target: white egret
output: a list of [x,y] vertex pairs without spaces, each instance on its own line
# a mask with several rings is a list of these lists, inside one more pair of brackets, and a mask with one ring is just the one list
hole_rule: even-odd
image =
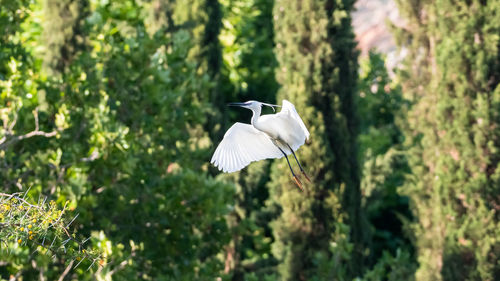
[[249,101],[242,103],[231,103],[230,106],[240,106],[252,110],[253,114],[251,121],[251,125],[237,122],[226,132],[223,139],[217,148],[210,162],[224,172],[229,173],[241,170],[252,162],[272,158],[282,158],[284,155],[286,159],[296,184],[302,189],[302,184],[300,180],[293,171],[287,156],[292,153],[302,173],[309,182],[310,180],[300,164],[294,152],[308,139],[310,134],[296,110],[293,104],[286,100],[282,100],[282,109],[279,113],[260,116],[262,104],[273,108],[281,106],[254,101]]

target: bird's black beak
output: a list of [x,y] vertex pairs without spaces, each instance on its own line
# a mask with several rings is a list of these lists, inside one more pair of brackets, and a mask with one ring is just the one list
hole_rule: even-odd
[[247,104],[245,103],[229,103],[226,105],[231,106],[238,106],[243,107]]

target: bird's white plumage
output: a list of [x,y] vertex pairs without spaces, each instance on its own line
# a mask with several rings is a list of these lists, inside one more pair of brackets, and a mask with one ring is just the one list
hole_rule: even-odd
[[281,158],[283,155],[266,134],[256,129],[251,125],[237,122],[226,133],[222,141],[217,148],[210,162],[224,172],[234,172],[242,169],[252,162],[270,158]]
[[302,120],[298,114],[293,104],[286,100],[282,100],[282,109],[279,113],[260,116],[262,103],[256,102],[249,102],[238,105],[251,109],[254,113],[252,120],[252,124],[235,123],[226,133],[222,141],[217,148],[210,162],[224,172],[234,172],[242,169],[252,162],[272,158],[280,158],[284,156],[280,149],[287,155],[291,154],[289,146],[295,151],[308,139],[310,134]]
[[309,133],[302,120],[298,114],[294,106],[286,100],[283,100],[282,110],[278,114],[263,115],[253,124],[257,129],[264,132],[273,139],[277,140],[277,144],[287,155],[291,153],[290,149],[287,144],[295,151],[308,139]]
[[286,100],[282,100],[282,107],[283,109],[279,112],[282,113],[283,111],[288,112],[288,113],[299,125],[306,139],[308,139],[310,135],[310,134],[302,120],[296,110],[294,105],[290,102]]

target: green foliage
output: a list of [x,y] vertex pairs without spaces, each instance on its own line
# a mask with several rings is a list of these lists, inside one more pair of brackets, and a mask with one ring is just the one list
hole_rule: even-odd
[[357,101],[359,116],[361,116],[359,142],[361,158],[369,151],[376,155],[385,153],[394,144],[402,143],[402,136],[396,120],[401,114],[401,110],[405,109],[408,105],[403,99],[400,86],[390,78],[385,66],[385,60],[382,55],[372,51],[370,51],[367,59],[361,61],[361,73],[358,86],[359,90],[359,97]]
[[[209,79],[207,75],[198,73],[196,61],[185,59],[192,46],[190,35],[186,31],[146,33],[142,8],[134,1],[92,2],[82,30],[89,48],[77,52],[58,77],[46,76],[41,67],[41,59],[32,48],[25,48],[21,43],[8,50],[13,54],[3,57],[1,95],[3,125],[1,139],[2,167],[0,178],[6,191],[13,191],[19,186],[32,186],[30,198],[46,195],[60,205],[69,200],[68,208],[79,212],[78,233],[86,237],[90,236],[102,255],[103,265],[89,270],[79,268],[64,273],[69,257],[57,256],[54,261],[47,257],[32,257],[23,251],[14,253],[7,266],[2,266],[2,276],[10,274],[30,279],[40,274],[51,280],[68,273],[73,279],[86,280],[96,278],[189,280],[221,276],[222,262],[218,255],[229,238],[225,219],[233,187],[209,179],[205,173],[206,165],[202,159],[210,142],[201,127],[209,107],[203,94],[208,91]],[[24,9],[29,16],[17,19],[10,17],[8,23],[17,29],[3,39],[18,43],[21,36],[38,45],[42,42],[39,34],[30,34],[31,27],[40,24],[41,5],[28,6],[20,2],[12,10]],[[27,8],[40,9],[29,13]]]
[[[274,20],[276,46],[275,51],[279,65],[276,78],[282,86],[278,94],[278,100],[287,99],[294,103],[311,134],[311,144],[300,147],[299,157],[312,180],[312,184],[307,184],[303,193],[294,185],[286,161],[277,161],[272,169],[271,198],[281,209],[281,214],[272,224],[274,236],[273,253],[280,262],[278,270],[282,280],[299,280],[304,279],[325,280],[329,278],[348,279],[362,271],[363,217],[361,213],[356,141],[357,127],[357,117],[354,103],[356,91],[357,67],[357,55],[349,17],[353,3],[349,1],[275,1]],[[329,247],[332,243],[352,245],[349,247]]]
[[[409,52],[395,79],[385,69],[383,56],[373,53],[359,65],[350,16],[354,0],[295,1],[237,0],[123,0],[0,0],[0,219],[0,279],[47,280],[499,280],[500,272],[499,216],[500,78],[499,1],[398,1],[401,14],[406,20],[404,27],[393,27],[396,41]],[[298,156],[312,180],[302,192],[294,185],[285,159],[255,163],[239,173],[217,176],[206,160],[225,130],[235,121],[247,120],[249,111],[227,110],[226,101],[260,100],[279,104],[283,98],[293,102],[311,132],[311,140],[298,151]]]
[[500,187],[499,146],[500,67],[499,60],[500,33],[499,1],[439,1],[435,2],[421,1],[398,1],[400,9],[407,22],[408,29],[399,29],[396,34],[400,44],[409,50],[404,71],[399,75],[406,95],[414,104],[408,114],[408,121],[405,129],[406,143],[409,148],[408,160],[411,171],[406,185],[401,190],[410,197],[412,210],[418,219],[412,224],[411,229],[415,236],[419,267],[416,273],[416,280],[494,280],[500,277],[499,219],[498,212]]
[[411,281],[415,279],[414,274],[416,267],[409,253],[398,249],[394,257],[388,252],[384,252],[382,256],[374,268],[364,274],[363,278],[356,278],[355,281],[380,281],[384,280],[391,281],[403,280],[407,280]]
[[276,93],[278,85],[275,79],[275,69],[277,63],[273,53],[273,34],[272,9],[273,1],[257,0],[250,1],[236,0],[225,0],[221,2],[224,13],[223,27],[220,37],[224,55],[223,59],[229,81],[235,89],[234,97],[244,101],[249,100],[261,100],[270,103],[274,103],[276,99]]
[[228,221],[232,234],[232,238],[226,253],[226,261],[229,260],[228,265],[232,272],[232,280],[243,280],[254,278],[262,279],[275,271],[275,267],[277,263],[271,252],[272,235],[270,230],[269,223],[275,215],[276,211],[271,208],[268,208],[265,204],[269,197],[265,184],[269,181],[270,163],[262,161],[254,163],[241,172],[228,175],[221,175],[217,177],[225,179],[235,182],[236,191],[234,198],[234,208],[228,217]]
[[398,193],[398,188],[404,184],[405,177],[409,170],[402,146],[403,136],[399,128],[404,110],[408,107],[408,103],[403,99],[401,88],[396,81],[391,81],[385,66],[384,57],[370,50],[369,56],[361,61],[361,68],[359,84],[358,112],[363,117],[360,121],[360,132],[359,136],[360,158],[363,163],[361,189],[363,196],[362,202],[366,215],[372,226],[371,261],[377,261],[382,255],[382,264],[384,257],[383,251],[389,251],[393,255],[402,248],[407,249],[410,242],[404,234],[404,228],[402,218],[406,221],[411,219],[408,203],[408,198]]
[[225,78],[221,73],[222,69],[222,55],[221,46],[219,42],[219,36],[222,25],[222,14],[221,7],[218,0],[188,0],[164,1],[156,1],[166,12],[167,18],[167,22],[177,30],[186,30],[191,36],[193,44],[188,53],[187,57],[196,63],[197,72],[207,75],[210,82],[207,89],[199,95],[212,104],[213,110],[207,111],[208,117],[203,126],[213,140],[222,138],[224,131],[221,129],[226,127],[228,119],[227,111],[223,110],[230,94],[231,88],[224,88],[222,84]]

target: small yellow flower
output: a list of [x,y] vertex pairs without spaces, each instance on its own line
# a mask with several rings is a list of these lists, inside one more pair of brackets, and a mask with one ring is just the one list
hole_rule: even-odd
[[20,243],[22,242],[22,239],[18,239],[17,242]]
[[33,233],[30,229],[29,234],[31,235]]
[[33,235],[30,235],[29,238],[31,241],[33,239]]
[[20,227],[20,231],[24,231],[24,227]]
[[24,208],[23,205],[19,205],[18,208],[22,210]]
[[28,226],[28,229],[31,229],[32,227],[32,225],[30,223]]
[[37,219],[35,217],[33,220],[33,223],[36,223],[37,221]]

